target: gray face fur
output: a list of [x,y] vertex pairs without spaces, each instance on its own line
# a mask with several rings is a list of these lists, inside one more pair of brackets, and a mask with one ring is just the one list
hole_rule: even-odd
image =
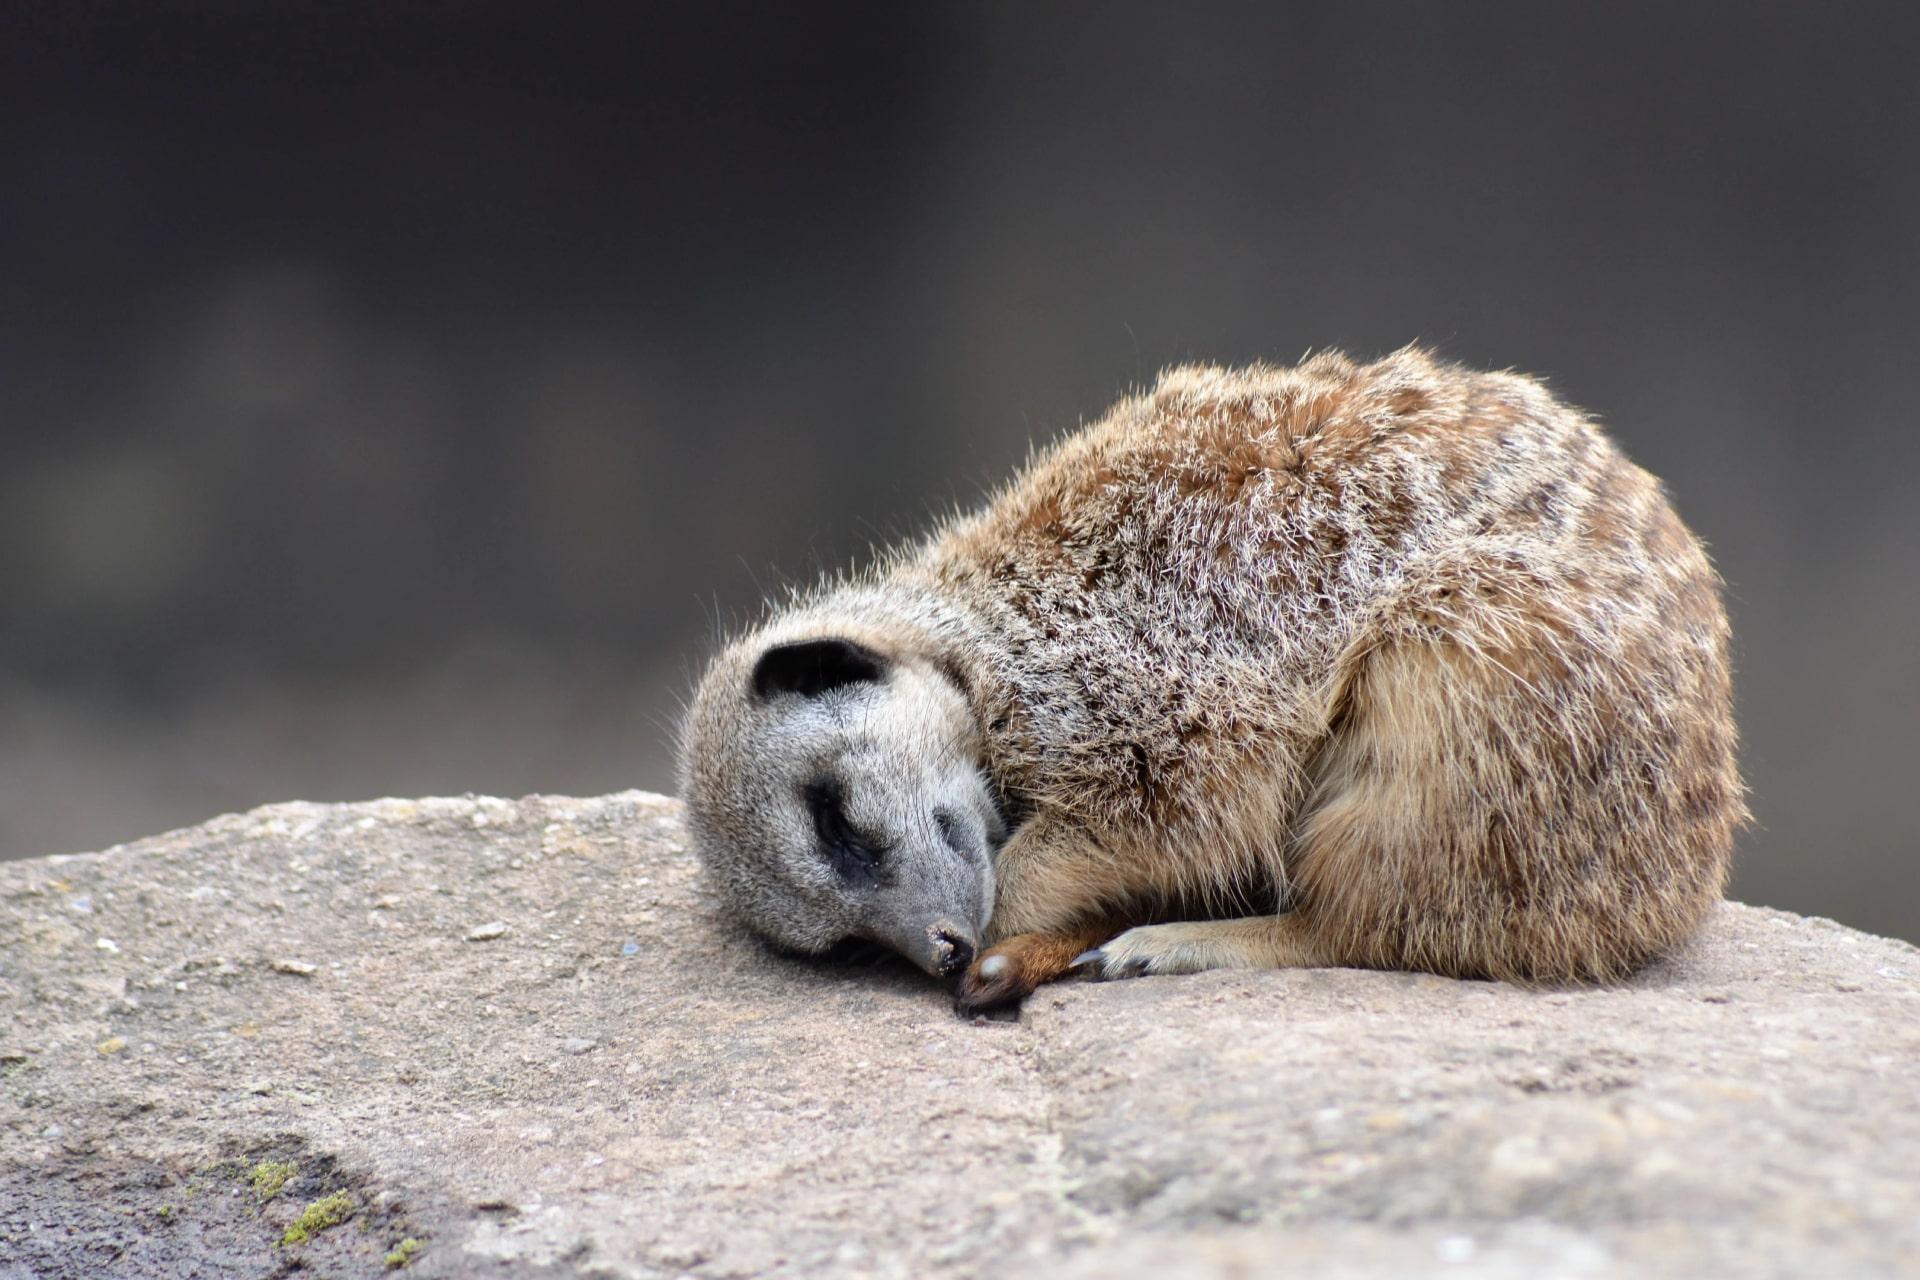
[[739,915],[766,939],[814,954],[850,937],[879,941],[937,976],[963,969],[981,942],[993,902],[992,854],[1006,834],[979,765],[978,727],[959,688],[928,664],[912,659],[892,659],[839,636],[802,635],[748,640],[722,654],[701,684],[687,719],[680,779],[696,851]]

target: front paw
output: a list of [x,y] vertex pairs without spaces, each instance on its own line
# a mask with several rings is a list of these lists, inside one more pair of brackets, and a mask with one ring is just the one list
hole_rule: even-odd
[[1094,977],[1105,980],[1152,975],[1193,973],[1216,968],[1243,967],[1244,961],[1232,947],[1223,947],[1217,932],[1206,924],[1176,923],[1135,927],[1075,959],[1075,968]]
[[957,1003],[962,1013],[974,1013],[1017,1002],[1030,995],[1039,982],[1026,971],[1019,948],[1002,944],[980,955],[961,977],[956,990]]
[[1025,933],[1006,938],[978,957],[959,981],[957,996],[961,1012],[969,1013],[1018,1002],[1033,992],[1039,985],[1059,978],[1074,969],[1075,959],[1089,944],[1111,935],[1112,927],[1105,922],[1096,922],[1057,933]]

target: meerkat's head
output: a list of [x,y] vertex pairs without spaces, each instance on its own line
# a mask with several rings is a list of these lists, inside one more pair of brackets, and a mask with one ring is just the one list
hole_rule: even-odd
[[760,935],[793,950],[817,954],[850,937],[871,940],[896,950],[936,977],[964,970],[981,943],[993,902],[992,855],[1006,831],[981,768],[980,730],[966,698],[952,679],[921,657],[790,624],[738,643],[721,655],[702,681],[686,720],[681,759],[681,787],[695,849],[737,913]]

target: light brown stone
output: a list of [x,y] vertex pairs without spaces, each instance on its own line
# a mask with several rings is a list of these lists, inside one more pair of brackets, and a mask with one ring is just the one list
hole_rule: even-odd
[[[1728,903],[1693,947],[1620,988],[1547,992],[1357,970],[1229,973],[1044,988],[1016,1022],[960,1022],[945,991],[902,963],[795,962],[738,935],[698,883],[671,800],[630,792],[598,799],[450,799],[272,807],[97,854],[0,864],[0,1280],[42,1275],[268,1276],[289,1257],[280,1235],[307,1204],[349,1190],[356,1216],[295,1249],[321,1274],[378,1276],[401,1238],[419,1238],[409,1275],[1083,1277],[1340,1276],[1914,1275],[1920,1267],[1920,951],[1831,924]],[[271,1157],[301,1170],[270,1203],[243,1194],[246,1169]],[[465,941],[481,923],[507,926],[482,944]]]

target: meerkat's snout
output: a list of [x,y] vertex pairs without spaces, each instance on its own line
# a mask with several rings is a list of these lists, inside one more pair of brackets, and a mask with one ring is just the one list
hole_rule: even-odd
[[904,851],[894,864],[896,878],[870,898],[864,921],[867,936],[904,956],[932,977],[949,978],[967,969],[979,951],[992,907],[992,879],[989,869],[943,850]]
[[939,978],[950,978],[964,971],[973,961],[978,949],[979,930],[956,922],[942,921],[928,926],[909,942],[898,934],[877,939],[913,962],[930,975]]
[[974,941],[959,930],[949,926],[936,926],[928,930],[930,943],[930,963],[927,967],[935,976],[948,977],[964,970],[972,961],[976,948]]

